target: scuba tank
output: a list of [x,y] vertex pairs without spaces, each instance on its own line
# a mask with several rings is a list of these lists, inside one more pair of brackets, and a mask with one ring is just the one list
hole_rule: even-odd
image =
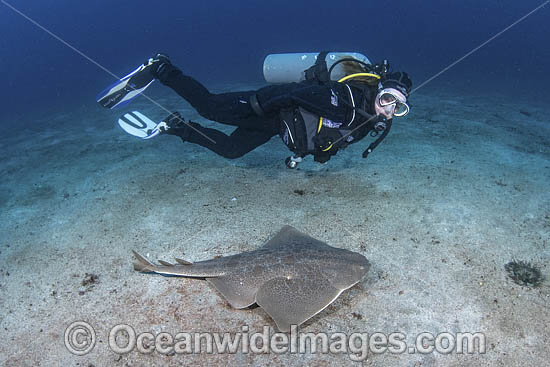
[[[275,84],[280,83],[300,82],[306,79],[306,71],[318,63],[317,59],[320,53],[279,53],[266,55],[263,65],[263,72],[266,82]],[[370,60],[363,54],[355,52],[327,52],[325,59],[327,68],[331,68],[335,63],[337,64],[332,71],[330,75],[330,79],[336,81],[346,76],[342,63],[336,63],[340,60],[347,59],[354,59],[362,63],[371,64]]]

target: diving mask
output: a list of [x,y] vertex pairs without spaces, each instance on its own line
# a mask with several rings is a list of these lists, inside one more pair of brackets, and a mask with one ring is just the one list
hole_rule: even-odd
[[402,117],[409,113],[410,108],[401,94],[400,96],[394,89],[390,88],[386,88],[381,90],[378,94],[378,102],[381,107],[384,107],[388,106],[395,105],[394,112],[393,110],[393,115],[397,117]]

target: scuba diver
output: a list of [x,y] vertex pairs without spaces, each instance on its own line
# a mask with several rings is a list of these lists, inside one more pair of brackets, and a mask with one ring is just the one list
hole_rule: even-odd
[[[285,160],[288,168],[295,168],[305,156],[312,155],[317,162],[325,163],[340,150],[359,141],[368,135],[377,137],[363,153],[364,159],[375,149],[390,131],[393,118],[404,116],[409,112],[408,97],[413,83],[406,72],[390,72],[388,61],[374,65],[349,57],[340,59],[328,69],[326,59],[328,52],[320,52],[314,64],[305,71],[305,80],[268,86],[255,90],[214,94],[193,78],[184,74],[163,54],[156,55],[127,76],[105,90],[98,98],[98,102],[108,109],[124,104],[141,92],[156,80],[171,88],[189,103],[203,118],[238,127],[229,135],[215,129],[204,127],[195,122],[187,121],[177,112],[173,112],[157,125],[138,113],[125,114],[118,123],[128,132],[146,139],[163,133],[178,136],[184,141],[200,145],[222,156],[231,159],[238,158],[267,142],[275,135],[280,135],[284,143],[294,154]],[[336,81],[330,78],[335,66],[341,62],[346,76]]]

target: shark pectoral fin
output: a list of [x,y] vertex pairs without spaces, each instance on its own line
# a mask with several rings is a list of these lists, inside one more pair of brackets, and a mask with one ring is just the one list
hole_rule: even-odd
[[240,281],[238,277],[226,276],[221,276],[214,278],[209,278],[207,279],[223,296],[230,304],[233,308],[240,309],[245,308],[255,303],[255,296],[257,289],[256,283],[247,280],[245,281]]
[[324,309],[338,297],[341,291],[331,285],[329,281],[321,277],[316,277],[304,279],[281,277],[272,279],[262,284],[256,295],[256,303],[260,306],[272,317],[280,331],[285,332],[290,330],[291,325],[299,325]]

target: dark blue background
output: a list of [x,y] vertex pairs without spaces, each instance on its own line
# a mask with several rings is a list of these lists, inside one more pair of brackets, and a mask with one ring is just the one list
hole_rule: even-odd
[[[230,82],[246,83],[262,81],[262,62],[266,54],[274,52],[311,52],[325,49],[362,52],[375,62],[387,57],[395,67],[409,71],[417,85],[544,2],[527,0],[521,2],[508,0],[418,1],[289,1],[223,1],[219,0],[191,1],[95,0],[89,3],[64,0],[10,0],[11,4],[117,75],[124,75],[158,50],[168,53],[176,65],[210,86]],[[4,5],[0,2],[0,69],[2,81],[0,116],[4,125],[9,117],[20,119],[33,113],[45,114],[95,103],[95,94],[114,81],[112,77]],[[548,98],[550,55],[550,6],[546,6],[474,54],[424,88],[452,88],[479,93],[494,90],[511,95],[531,93],[534,98]]]

